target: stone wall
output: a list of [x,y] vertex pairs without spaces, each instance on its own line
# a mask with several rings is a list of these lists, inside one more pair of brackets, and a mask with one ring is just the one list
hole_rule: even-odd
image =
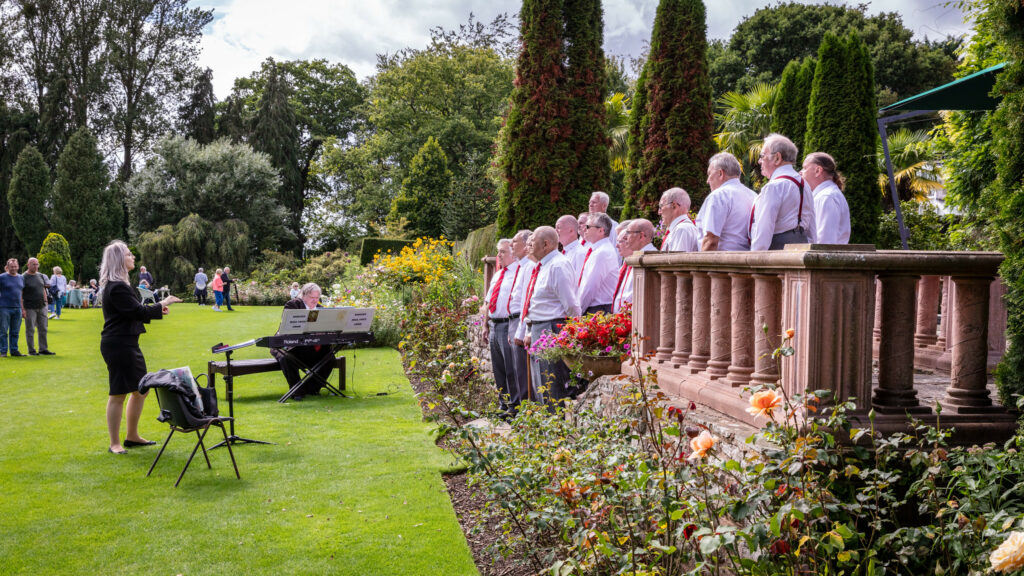
[[479,369],[483,376],[489,379],[493,379],[493,374],[491,364],[491,359],[488,345],[484,340],[484,334],[485,326],[482,313],[468,317],[467,321],[468,327],[468,336],[471,354],[480,360]]

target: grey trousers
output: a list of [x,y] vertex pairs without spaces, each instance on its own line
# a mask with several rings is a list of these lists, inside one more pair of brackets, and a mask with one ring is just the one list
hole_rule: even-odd
[[[511,342],[510,346],[512,350],[513,361],[515,377],[515,394],[512,398],[513,405],[517,405],[523,400],[529,398],[529,388],[528,375],[529,369],[528,356],[525,349]],[[517,318],[509,321],[509,337],[512,338],[518,329],[521,320]],[[539,400],[534,395],[533,400]]]
[[500,396],[500,405],[502,410],[507,410],[515,405],[514,399],[516,395],[515,369],[513,351],[508,339],[509,321],[495,322],[492,319],[489,323],[490,333],[489,348],[493,373],[496,387]]
[[[538,358],[531,358],[532,381],[535,390],[542,387],[547,390],[544,394],[545,401],[548,406],[553,408],[556,404],[560,404],[570,396],[569,389],[570,372],[568,367],[560,360],[553,362],[548,362]],[[556,334],[561,331],[560,325],[565,323],[564,318],[556,321],[534,322],[530,327],[531,338],[533,342],[537,342],[545,331]]]
[[27,345],[29,353],[35,352],[33,333],[38,329],[38,351],[48,351],[47,334],[48,320],[46,307],[34,309],[25,308],[25,325]]
[[769,250],[783,250],[786,244],[804,244],[808,243],[808,238],[802,227],[799,227],[788,231],[774,234],[770,245]]

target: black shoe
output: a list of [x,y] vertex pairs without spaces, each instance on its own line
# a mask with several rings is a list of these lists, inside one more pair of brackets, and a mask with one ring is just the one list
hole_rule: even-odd
[[28,354],[30,356],[35,356],[39,354],[35,351],[29,351]]
[[306,398],[304,394],[296,394],[291,397],[291,400],[298,401],[302,401]]
[[112,450],[112,449],[108,447],[108,452],[114,454],[122,455],[126,455],[127,453],[127,451],[116,452]]
[[10,354],[11,357],[22,357],[26,355],[24,354],[23,354],[18,351],[12,351]]
[[138,442],[129,440],[125,440],[122,445],[126,448],[138,447],[155,445],[157,443],[154,441]]
[[47,350],[43,350],[38,353],[41,355],[55,355],[55,353],[51,351]]

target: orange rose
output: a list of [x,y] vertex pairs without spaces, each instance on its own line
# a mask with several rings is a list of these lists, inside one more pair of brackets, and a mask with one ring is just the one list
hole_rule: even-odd
[[712,449],[718,440],[710,434],[707,430],[703,430],[699,435],[691,440],[690,444],[692,452],[689,458],[691,460],[705,457],[708,451]]
[[795,333],[794,329],[790,328],[792,329],[788,329],[785,331],[785,335],[786,339],[793,339]]
[[750,407],[746,408],[746,412],[756,417],[761,416],[771,416],[775,408],[781,404],[782,399],[773,389],[754,393],[750,400]]
[[1009,537],[994,551],[990,554],[990,561],[993,571],[1006,573],[1015,571],[1024,566],[1024,532],[1012,532]]

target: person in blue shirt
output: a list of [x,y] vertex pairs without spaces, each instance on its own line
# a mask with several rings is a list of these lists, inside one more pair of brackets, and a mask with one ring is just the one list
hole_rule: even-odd
[[22,299],[22,292],[24,288],[24,279],[18,274],[19,266],[17,259],[12,258],[7,261],[5,268],[6,272],[0,275],[0,357],[6,357],[9,351],[12,357],[24,356],[18,349],[19,332],[23,316]]

